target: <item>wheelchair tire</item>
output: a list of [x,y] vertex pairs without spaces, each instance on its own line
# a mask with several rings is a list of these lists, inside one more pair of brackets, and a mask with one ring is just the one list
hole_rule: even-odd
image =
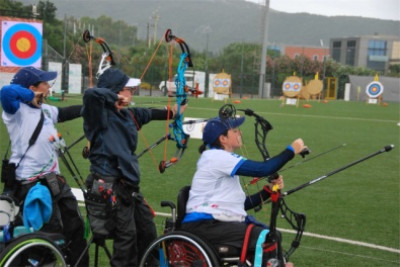
[[31,233],[19,237],[11,241],[0,254],[0,267],[23,266],[67,266],[64,254],[59,246],[55,242],[40,234],[35,233]]
[[182,231],[176,231],[169,233],[162,236],[153,241],[144,254],[140,263],[140,267],[153,266],[173,266],[186,267],[184,266],[208,267],[219,266],[219,262],[213,249],[198,237],[190,233]]

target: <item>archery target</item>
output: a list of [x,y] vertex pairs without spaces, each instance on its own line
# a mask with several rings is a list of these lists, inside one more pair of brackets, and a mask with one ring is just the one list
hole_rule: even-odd
[[290,91],[299,92],[301,88],[301,83],[295,82],[285,82],[283,85],[283,90],[286,91]]
[[289,76],[284,82],[282,86],[283,94],[288,97],[294,97],[300,94],[300,93],[302,86],[302,82],[300,78],[296,76]]
[[371,98],[375,98],[379,96],[383,93],[384,89],[384,87],[381,83],[377,81],[374,81],[370,83],[366,86],[366,94]]
[[230,80],[226,79],[215,79],[214,82],[214,87],[229,87],[230,85]]
[[230,75],[223,72],[222,73],[218,73],[214,78],[213,83],[213,91],[219,94],[228,94],[230,93],[231,83],[231,75]]
[[41,67],[42,45],[42,23],[31,23],[12,21],[2,21],[2,33],[1,66],[11,67],[19,67],[28,66]]

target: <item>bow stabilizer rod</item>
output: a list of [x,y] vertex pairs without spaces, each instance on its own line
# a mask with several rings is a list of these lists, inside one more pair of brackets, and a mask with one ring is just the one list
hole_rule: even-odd
[[393,143],[384,147],[378,151],[371,154],[344,166],[334,170],[326,174],[312,180],[308,182],[298,186],[283,193],[282,192],[283,197],[291,194],[302,189],[322,180],[326,178],[342,171],[346,169],[362,162],[373,157],[383,153],[391,151],[394,147]]

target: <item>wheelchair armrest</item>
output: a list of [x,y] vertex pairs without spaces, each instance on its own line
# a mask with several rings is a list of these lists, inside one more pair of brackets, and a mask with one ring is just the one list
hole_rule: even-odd
[[161,201],[161,207],[167,207],[167,206],[171,208],[172,223],[175,225],[177,216],[176,215],[176,206],[173,202],[169,201]]

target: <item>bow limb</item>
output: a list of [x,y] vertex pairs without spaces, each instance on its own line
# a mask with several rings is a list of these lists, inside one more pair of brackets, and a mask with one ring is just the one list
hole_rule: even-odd
[[253,111],[254,110],[248,109],[239,109],[239,110],[244,112],[246,116],[253,116],[255,119],[255,142],[257,147],[261,154],[264,161],[269,159],[270,155],[267,148],[266,141],[267,135],[269,131],[273,129],[272,125],[264,118]]
[[94,41],[100,45],[103,51],[98,70],[96,74],[97,78],[106,70],[111,67],[115,65],[113,54],[110,48],[104,39],[100,37],[95,37],[90,34],[89,30],[85,30],[83,34],[83,39],[86,44],[92,40]]

